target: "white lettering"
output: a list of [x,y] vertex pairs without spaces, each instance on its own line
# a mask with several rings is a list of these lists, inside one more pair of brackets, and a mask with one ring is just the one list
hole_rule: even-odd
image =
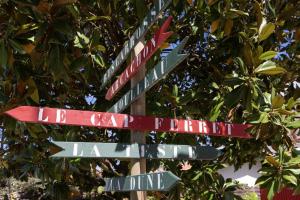
[[190,159],[193,158],[193,149],[190,145],[188,148],[189,153],[189,157]]
[[228,135],[232,135],[232,129],[233,125],[231,124],[225,124],[226,127],[227,125],[227,131]]
[[131,123],[135,120],[134,119],[132,116],[126,115],[125,114],[124,121],[124,128],[128,127],[127,128],[129,127],[129,123]]
[[204,121],[199,121],[199,132],[205,134],[209,133],[208,132],[207,127],[207,123]]
[[117,125],[114,115],[111,115],[111,121],[113,126],[116,127],[117,127]]
[[135,186],[135,178],[134,177],[130,177],[130,186],[131,190],[134,190]]
[[158,79],[158,77],[155,67],[153,70],[153,77],[152,81],[154,81]]
[[[153,176],[154,175],[150,174],[148,175],[147,176],[147,189],[152,188],[153,188]],[[150,188],[148,184],[148,183],[150,183]]]
[[127,145],[129,146],[126,146],[126,157],[129,157],[130,155],[131,146]]
[[92,151],[91,150],[91,155],[95,154],[97,156],[95,157],[100,157],[100,153],[98,149],[97,145],[94,145]]
[[145,156],[145,145],[141,145],[140,148],[141,146],[140,151],[140,155],[143,159]]
[[192,122],[193,121],[188,120],[184,120],[184,130],[187,132],[192,132],[193,131]]
[[79,156],[83,156],[83,151],[81,151],[80,155],[78,155],[78,143],[74,143],[73,150],[73,156]]
[[155,46],[156,48],[156,42],[154,38],[153,39],[152,37],[151,42],[154,48]]
[[219,127],[219,123],[215,122],[213,124],[213,133],[215,134],[219,134],[220,130]]
[[159,129],[161,127],[163,120],[163,118],[155,118],[155,129]]
[[171,119],[170,122],[170,130],[173,131],[178,131],[178,120],[176,119]]
[[161,156],[165,156],[166,154],[165,149],[165,145],[161,145],[161,147],[159,144],[158,149],[159,154],[161,154]]
[[43,108],[39,108],[38,117],[38,121],[41,121],[48,122],[48,115],[47,117],[43,119],[43,115],[44,109]]
[[59,123],[66,123],[66,110],[57,109],[56,122]]

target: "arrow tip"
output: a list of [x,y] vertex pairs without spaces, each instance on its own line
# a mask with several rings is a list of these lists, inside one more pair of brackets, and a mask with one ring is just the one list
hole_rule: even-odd
[[164,22],[159,31],[161,33],[166,31],[166,30],[169,26],[173,18],[172,16],[169,16],[165,22]]
[[27,121],[28,119],[28,114],[32,113],[36,110],[35,107],[27,106],[20,106],[15,108],[14,108],[10,110],[4,112],[4,114],[9,115],[11,117],[20,121]]

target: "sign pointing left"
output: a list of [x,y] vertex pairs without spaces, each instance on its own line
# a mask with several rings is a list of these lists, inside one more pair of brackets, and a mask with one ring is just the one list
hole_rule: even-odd
[[176,185],[176,184],[180,179],[171,172],[169,171],[165,171],[167,172],[161,172],[145,174],[124,177],[110,178],[105,178],[105,187],[104,191],[120,191],[118,192],[125,191],[168,191],[173,187]]
[[235,137],[244,138],[252,138],[245,130],[252,125],[242,124],[235,124],[220,122],[211,122],[203,120],[177,119],[153,117],[154,116],[142,116],[122,114],[112,113],[77,110],[42,107],[25,106],[21,106],[5,112],[5,113],[20,121],[35,123],[54,124],[67,125],[84,126],[108,128],[125,129],[141,131],[147,131],[170,132],[192,134],[199,134],[215,136]]
[[135,158],[158,159],[171,159],[194,160],[212,160],[217,158],[220,154],[219,150],[218,150],[211,146],[198,146],[182,145],[160,144],[141,144],[107,143],[83,142],[60,142],[54,141],[53,143],[59,147],[63,149],[63,150],[51,156],[52,157],[67,157],[71,158],[75,157],[88,158]]

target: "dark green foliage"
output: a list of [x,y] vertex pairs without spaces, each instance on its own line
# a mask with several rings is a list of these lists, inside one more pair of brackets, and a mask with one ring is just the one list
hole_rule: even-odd
[[[220,137],[210,138],[199,136],[162,133],[152,134],[147,139],[148,143],[195,144],[199,142],[210,143],[216,147],[224,145],[224,154],[213,162],[192,161],[192,169],[180,172],[179,161],[166,161],[163,166],[182,178],[182,184],[168,194],[148,193],[155,198],[179,198],[179,194],[183,194],[186,199],[201,197],[209,199],[232,199],[235,183],[229,180],[224,180],[216,171],[222,163],[234,164],[237,168],[246,162],[255,163],[273,156],[269,149],[271,147],[280,153],[284,150],[289,155],[293,148],[296,130],[300,125],[294,118],[299,113],[300,82],[300,32],[299,15],[300,5],[298,0],[255,1],[239,0],[235,1],[201,0],[173,0],[167,12],[175,17],[170,29],[175,32],[169,43],[180,41],[186,36],[191,36],[185,49],[190,56],[162,81],[152,88],[147,94],[147,114],[152,115],[182,118],[202,119],[240,123],[254,123],[250,131],[254,135],[252,140],[225,139]],[[19,105],[28,105],[71,108],[88,110],[105,111],[127,91],[123,89],[111,103],[104,99],[106,90],[100,91],[101,78],[151,6],[152,1],[128,0],[93,0],[13,0],[0,2],[0,105],[1,113]],[[48,157],[57,151],[51,143],[51,139],[58,141],[129,142],[129,131],[113,131],[102,129],[65,126],[49,126],[17,122],[1,114],[0,118],[3,134],[0,147],[0,175],[25,179],[29,176],[38,176],[45,184],[45,193],[52,199],[73,199],[82,193],[90,194],[97,191],[98,187],[104,184],[102,178],[128,174],[128,161],[80,159],[52,159]],[[272,175],[273,179],[261,185],[271,190],[270,197],[282,184],[292,187],[299,185],[299,176],[293,170],[299,170],[299,165],[291,165],[286,177],[282,179],[277,169]],[[118,199],[129,195],[125,193],[103,194],[100,189],[98,197],[104,199],[110,196]],[[159,161],[148,161],[148,170],[154,170],[163,163]],[[96,97],[96,102],[89,105],[86,101],[86,96]],[[145,37],[150,38],[157,27],[155,24]],[[158,54],[149,62],[154,64],[158,58]],[[290,162],[292,158],[282,160],[282,164]],[[262,172],[271,164],[264,163]],[[97,166],[104,170],[99,172]]]

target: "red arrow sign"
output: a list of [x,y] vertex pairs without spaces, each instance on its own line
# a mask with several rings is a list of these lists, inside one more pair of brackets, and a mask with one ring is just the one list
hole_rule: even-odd
[[244,130],[250,127],[250,125],[244,124],[232,124],[221,122],[212,122],[200,120],[193,120],[177,119],[153,117],[141,116],[135,116],[124,114],[109,113],[64,109],[41,107],[21,106],[5,112],[5,113],[20,121],[35,123],[55,124],[66,125],[86,126],[95,127],[107,128],[126,129],[142,131],[148,131],[169,132],[193,134],[199,134],[215,136],[235,137],[244,138],[251,138],[251,136]]
[[155,34],[153,38],[147,42],[143,49],[141,51],[133,60],[127,67],[125,70],[119,77],[112,85],[107,92],[105,97],[107,100],[111,100],[118,91],[136,74],[140,68],[140,66],[144,65],[158,49],[163,43],[166,39],[172,35],[172,32],[165,32],[168,28],[171,22],[172,18],[173,17],[169,16],[162,26]]

